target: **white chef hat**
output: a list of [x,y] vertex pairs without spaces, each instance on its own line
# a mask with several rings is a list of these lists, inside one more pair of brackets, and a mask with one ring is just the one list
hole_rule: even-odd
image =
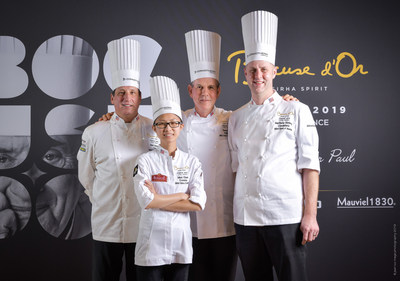
[[167,77],[163,76],[156,76],[150,79],[150,88],[151,98],[153,113],[153,120],[156,120],[160,115],[168,113],[172,113],[176,115],[182,119],[182,115],[180,105],[180,99],[179,90],[176,83],[171,79]]
[[278,19],[275,14],[265,11],[253,11],[243,16],[241,20],[242,24],[242,31],[245,49],[245,59],[247,64],[255,60],[262,60],[267,61],[275,65]]
[[119,87],[126,86],[132,86],[140,89],[140,43],[136,40],[125,38],[120,39],[114,40],[108,43],[108,50],[109,56],[110,68],[112,79],[112,89],[114,90]]
[[219,80],[220,53],[221,45],[221,39],[220,35],[214,32],[207,31],[203,30],[194,30],[186,33],[185,36],[190,72],[190,77],[192,82],[197,79],[202,78],[213,78]]

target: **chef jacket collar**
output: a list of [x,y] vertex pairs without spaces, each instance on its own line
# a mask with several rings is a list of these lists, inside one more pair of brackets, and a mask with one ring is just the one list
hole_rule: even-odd
[[[158,145],[156,149],[157,149],[159,153],[167,157],[169,157],[169,153],[168,150],[165,149],[159,145]],[[175,157],[172,158],[175,159],[180,154],[180,150],[177,148],[175,152]]]
[[[213,108],[213,109],[210,114],[206,117],[204,118],[208,118],[212,117],[215,113],[215,108],[216,110],[215,104]],[[201,117],[200,118],[202,117],[197,113],[195,108],[194,107],[193,115],[197,117]]]
[[[274,104],[281,100],[282,100],[282,98],[278,93],[278,92],[274,90],[274,92],[271,97],[270,97],[264,101],[262,105],[265,105]],[[257,106],[257,104],[252,100],[254,99],[251,99],[250,104],[251,105]]]
[[[114,124],[124,128],[127,129],[128,127],[123,119],[120,117],[115,113],[114,113],[110,120],[110,122],[113,122]],[[130,122],[133,124],[139,121],[140,120],[140,116],[139,114]],[[131,127],[133,127],[132,125]]]

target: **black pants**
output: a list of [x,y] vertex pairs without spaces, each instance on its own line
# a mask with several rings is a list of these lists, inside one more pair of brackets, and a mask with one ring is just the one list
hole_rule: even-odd
[[273,267],[274,267],[279,281],[307,281],[306,266],[306,246],[301,246],[302,234],[300,228],[300,224],[294,224],[274,226],[244,226],[235,224],[237,245],[238,252],[242,265],[244,274],[246,281],[257,281],[264,280],[273,281]]
[[137,270],[137,279],[140,281],[188,281],[189,264],[168,264],[170,265],[154,266],[136,266]]
[[193,238],[192,244],[193,248],[193,263],[190,267],[189,272],[189,281],[234,281],[235,279],[237,263],[236,242],[234,234],[233,236],[209,239],[201,239]]
[[136,267],[134,264],[135,243],[117,243],[105,242],[93,240],[92,267],[92,281],[119,281],[123,263],[122,257],[125,253],[126,275],[126,281],[136,281]]

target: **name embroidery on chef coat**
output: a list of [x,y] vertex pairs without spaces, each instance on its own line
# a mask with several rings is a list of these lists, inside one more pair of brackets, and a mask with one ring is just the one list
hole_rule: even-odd
[[286,113],[277,112],[278,119],[275,121],[274,126],[274,130],[284,130],[293,131],[294,116],[294,112],[290,112]]
[[151,178],[152,182],[167,182],[167,176],[165,175],[163,175],[159,173],[160,174],[154,175],[153,174]]
[[222,122],[222,130],[219,135],[221,137],[227,137],[228,135],[228,122],[226,121],[224,122]]
[[173,166],[176,172],[176,180],[175,184],[188,184],[189,182],[189,168],[188,166],[182,167]]

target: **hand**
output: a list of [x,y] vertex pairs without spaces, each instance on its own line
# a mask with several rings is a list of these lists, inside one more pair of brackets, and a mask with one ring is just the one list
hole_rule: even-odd
[[304,245],[308,242],[310,242],[314,241],[317,237],[319,233],[319,227],[316,218],[312,216],[308,216],[304,215],[302,219],[300,229],[301,230],[303,234],[302,245]]
[[156,194],[157,194],[153,185],[151,181],[145,180],[145,181],[144,185],[148,188],[151,193]]
[[115,112],[110,112],[108,113],[107,113],[103,115],[101,115],[103,116],[99,118],[98,121],[106,121],[110,120],[114,113]]
[[299,101],[297,98],[291,95],[285,94],[287,95],[283,96],[283,99],[286,101]]

